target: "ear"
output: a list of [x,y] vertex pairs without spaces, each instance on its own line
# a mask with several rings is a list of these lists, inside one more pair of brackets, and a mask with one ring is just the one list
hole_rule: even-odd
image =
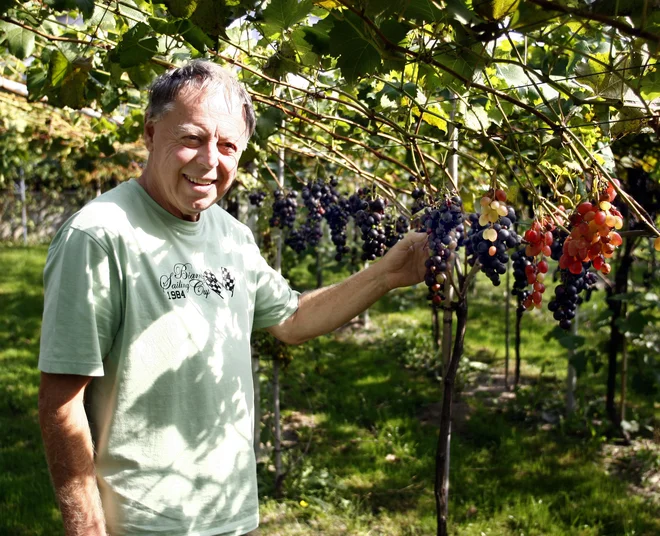
[[143,134],[145,142],[146,147],[149,152],[152,152],[154,143],[154,122],[147,118],[144,125],[144,130]]

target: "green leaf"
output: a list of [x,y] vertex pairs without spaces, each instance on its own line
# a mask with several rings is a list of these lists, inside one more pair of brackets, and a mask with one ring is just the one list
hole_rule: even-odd
[[400,43],[404,39],[408,32],[408,26],[401,23],[394,19],[390,19],[383,22],[380,26],[380,30],[383,34],[391,43],[396,44]]
[[330,33],[330,51],[331,55],[338,57],[337,63],[347,83],[352,85],[357,82],[359,78],[377,71],[381,65],[381,58],[380,53],[373,44],[356,31],[354,27],[363,27],[363,22],[356,16],[350,13],[345,15],[345,20],[336,21]]
[[77,68],[68,73],[63,81],[60,90],[60,101],[63,106],[67,106],[73,109],[79,109],[86,105],[85,92],[85,87],[89,76],[89,72],[81,68]]
[[112,58],[120,64],[124,68],[133,67],[144,63],[150,60],[158,51],[158,39],[150,35],[151,29],[147,24],[140,22],[123,35],[116,47],[112,52]]
[[647,73],[641,80],[641,94],[645,99],[650,101],[655,99],[660,96],[660,71],[654,70]]
[[117,90],[114,86],[109,86],[105,92],[101,96],[99,103],[103,112],[108,114],[115,110],[120,104],[119,94]]
[[33,33],[13,24],[4,22],[0,22],[0,38],[3,38],[10,53],[17,57],[19,59],[25,59],[31,55],[34,49],[34,45],[35,41]]
[[274,107],[268,107],[266,110],[261,112],[258,116],[255,132],[261,145],[265,146],[266,139],[279,129],[285,116],[283,112],[279,109]]
[[63,53],[56,49],[51,55],[48,73],[48,82],[51,87],[59,87],[70,69],[71,64]]
[[226,35],[225,30],[232,20],[231,15],[231,8],[227,8],[223,2],[219,2],[215,0],[200,0],[194,13],[190,18],[191,21],[209,35],[215,38]]
[[93,14],[95,5],[93,0],[49,0],[43,3],[53,6],[51,7],[56,11],[64,11],[77,10],[81,12],[85,20],[89,19]]
[[473,6],[476,12],[487,20],[492,21],[499,21],[512,14],[517,10],[520,0],[474,0]]
[[215,43],[212,39],[197,26],[187,19],[181,19],[169,20],[153,17],[149,17],[148,22],[155,32],[162,35],[176,36],[180,36],[195,49],[201,53],[205,52],[207,48],[212,49]]
[[163,2],[167,7],[169,12],[176,17],[181,18],[189,18],[193,14],[196,9],[198,4],[197,0],[163,0]]
[[28,69],[26,83],[28,91],[28,101],[35,101],[43,97],[47,86],[48,78],[48,73],[42,66],[36,65]]
[[154,65],[147,63],[128,68],[126,71],[130,79],[138,89],[147,89],[150,84],[159,73]]
[[310,12],[314,3],[310,0],[303,0],[299,2],[298,0],[272,0],[263,12],[263,16],[266,24],[280,31],[285,30],[304,19]]
[[325,31],[314,26],[315,27],[302,27],[301,30],[303,33],[305,41],[311,45],[313,52],[320,56],[326,55],[330,53],[330,41],[329,32]]

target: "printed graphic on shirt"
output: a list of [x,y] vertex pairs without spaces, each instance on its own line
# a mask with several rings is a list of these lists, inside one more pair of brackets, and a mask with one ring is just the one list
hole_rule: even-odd
[[204,279],[209,288],[223,299],[222,290],[225,290],[233,296],[235,281],[230,272],[225,267],[221,267],[221,276],[220,281],[211,270],[206,270],[204,273]]
[[202,273],[195,271],[191,263],[176,263],[171,272],[160,277],[160,286],[167,297],[171,300],[187,299],[191,296],[200,296],[207,299],[212,291],[224,300],[227,293],[233,297],[235,284],[235,279],[231,273],[227,268],[221,267],[219,279],[209,268]]

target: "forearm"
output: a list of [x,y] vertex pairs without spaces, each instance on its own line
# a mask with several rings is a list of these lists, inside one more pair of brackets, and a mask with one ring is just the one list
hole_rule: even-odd
[[93,446],[90,431],[81,397],[59,407],[47,397],[40,394],[39,415],[46,456],[67,536],[97,536],[106,534],[105,521],[95,474]]
[[355,274],[338,284],[307,292],[301,295],[298,310],[286,323],[270,330],[273,335],[286,342],[295,344],[303,342],[320,335],[331,332],[345,324],[368,308],[389,291],[390,287],[380,268],[378,262]]

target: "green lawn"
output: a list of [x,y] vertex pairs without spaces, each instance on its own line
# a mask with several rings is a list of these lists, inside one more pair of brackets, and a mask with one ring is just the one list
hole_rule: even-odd
[[[371,310],[372,328],[334,333],[293,349],[294,360],[282,375],[282,403],[287,443],[284,459],[288,471],[283,499],[273,499],[273,474],[269,463],[260,464],[262,516],[261,536],[317,535],[427,535],[436,533],[433,487],[437,430],[434,422],[441,386],[425,367],[435,359],[430,338],[431,315],[424,303],[422,289],[395,291]],[[603,370],[580,379],[579,392],[585,408],[587,401],[596,407],[592,412],[581,411],[575,419],[549,423],[543,416],[559,416],[566,364],[565,350],[554,340],[544,340],[553,325],[545,311],[527,314],[523,321],[523,371],[526,385],[513,400],[494,399],[485,392],[470,397],[453,429],[450,486],[450,524],[452,535],[660,535],[660,505],[631,493],[626,480],[608,473],[602,461],[603,429],[586,418],[597,417],[603,391]],[[0,535],[62,535],[42,451],[36,413],[38,377],[36,368],[42,299],[41,273],[47,249],[0,247],[0,420],[2,442],[0,460]],[[465,378],[484,383],[484,368],[501,373],[504,355],[502,287],[494,290],[480,281],[471,303],[461,387],[471,387]],[[654,402],[631,392],[637,413],[653,423]],[[269,363],[263,362],[263,411],[270,405]],[[594,327],[601,304],[586,304],[583,326]],[[290,273],[297,284],[308,282],[303,270]],[[587,335],[597,340],[599,330],[589,328]],[[272,438],[265,432],[262,439],[268,443]]]

